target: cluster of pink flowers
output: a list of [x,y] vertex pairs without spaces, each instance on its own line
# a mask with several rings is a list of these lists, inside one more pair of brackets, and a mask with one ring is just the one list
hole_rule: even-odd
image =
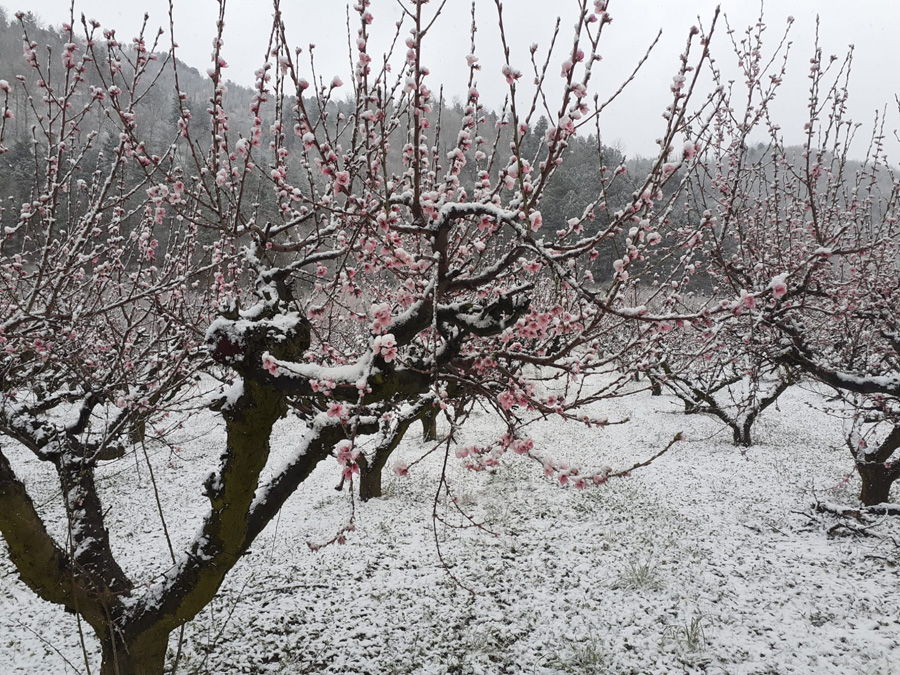
[[314,392],[321,393],[326,396],[330,396],[331,393],[337,386],[335,381],[323,379],[324,380],[310,379],[309,382],[311,388]]
[[393,334],[389,333],[375,337],[373,344],[373,353],[382,357],[386,362],[390,362],[396,359],[398,353],[396,341]]
[[549,478],[554,478],[563,486],[570,484],[577,489],[580,490],[591,485],[598,486],[607,482],[612,471],[611,467],[604,467],[590,475],[582,475],[580,470],[576,467],[572,467],[565,463],[556,463],[548,460],[544,465],[544,474]]
[[336,457],[339,464],[342,468],[342,475],[344,479],[350,480],[354,474],[359,474],[360,470],[357,462],[360,452],[350,440],[343,440],[336,446]]

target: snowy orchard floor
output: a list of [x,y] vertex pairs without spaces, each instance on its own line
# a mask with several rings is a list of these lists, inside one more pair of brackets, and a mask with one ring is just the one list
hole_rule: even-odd
[[[543,477],[539,465],[509,455],[497,473],[469,474],[451,457],[449,475],[460,504],[494,533],[438,527],[437,538],[451,574],[475,593],[460,588],[439,560],[430,516],[442,458],[434,455],[404,478],[386,474],[386,498],[357,506],[356,529],[345,543],[312,552],[306,543],[330,540],[350,516],[347,493],[336,493],[337,464],[322,467],[290,502],[228,579],[217,600],[188,627],[179,673],[565,673],[900,674],[900,518],[885,518],[862,537],[841,528],[827,533],[840,519],[812,511],[815,500],[853,504],[857,486],[840,433],[840,423],[808,405],[819,400],[815,394],[794,388],[755,425],[757,445],[744,454],[730,445],[730,434],[711,418],[681,415],[678,401],[642,394],[602,405],[610,420],[628,416],[633,422],[600,430],[553,422],[531,428],[538,446],[575,465],[622,467],[656,452],[681,429],[689,438],[650,466],[597,489],[561,488]],[[3,552],[0,568],[0,673],[85,673],[75,618],[35,599],[18,580]],[[134,577],[149,579],[169,563],[146,466],[136,468],[134,460],[113,463],[105,472],[114,540]],[[223,435],[213,416],[192,418],[180,458],[159,447],[149,447],[170,527],[182,543],[195,531],[203,506],[198,485],[216,462]],[[481,441],[499,429],[495,419],[479,412],[465,429],[465,443]],[[19,462],[18,468],[40,496],[53,496],[52,475]],[[286,421],[276,438],[277,452],[289,452],[297,431]],[[422,450],[417,427],[398,453],[411,462]]]

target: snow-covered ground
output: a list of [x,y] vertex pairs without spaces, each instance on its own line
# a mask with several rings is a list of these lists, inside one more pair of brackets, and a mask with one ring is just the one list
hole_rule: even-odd
[[[187,628],[181,673],[329,673],[381,675],[395,673],[565,673],[900,674],[900,518],[886,517],[859,535],[838,523],[860,524],[813,511],[816,501],[854,504],[858,485],[841,438],[841,422],[816,410],[818,395],[795,387],[761,417],[754,429],[757,445],[743,453],[730,445],[731,432],[710,418],[682,415],[680,401],[642,394],[605,403],[596,412],[632,422],[599,429],[548,421],[530,429],[539,449],[582,467],[627,466],[658,451],[680,430],[688,439],[633,476],[581,491],[548,481],[538,464],[510,454],[496,473],[468,473],[451,454],[449,475],[459,505],[485,528],[433,527],[432,513],[443,456],[436,452],[404,478],[386,472],[386,497],[356,506],[356,528],[345,543],[312,551],[307,544],[329,541],[350,518],[349,495],[332,490],[340,474],[334,461],[313,474],[229,577],[217,599]],[[37,599],[18,580],[4,553],[0,550],[0,673],[85,673],[75,618]],[[114,541],[133,576],[147,580],[170,564],[144,459],[111,463],[103,479]],[[215,465],[224,435],[214,417],[197,415],[185,426],[180,453],[150,444],[148,451],[176,548],[194,533],[202,511],[201,480]],[[497,420],[484,412],[474,414],[460,442],[474,443],[498,432]],[[52,476],[17,463],[40,499],[54,496]],[[424,449],[415,428],[396,457],[411,463]],[[276,437],[276,452],[289,452],[298,431],[286,421]],[[97,655],[88,635],[88,652]]]

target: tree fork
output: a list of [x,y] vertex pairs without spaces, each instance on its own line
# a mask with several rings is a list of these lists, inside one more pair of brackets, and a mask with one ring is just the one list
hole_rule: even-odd
[[361,455],[359,463],[360,469],[359,489],[360,499],[364,501],[382,496],[382,476],[384,467],[388,459],[404,437],[410,426],[416,421],[420,419],[424,422],[429,412],[433,413],[434,409],[426,404],[421,411],[399,422],[397,428],[390,437],[377,449],[373,458],[370,462]]
[[874,452],[864,457],[860,456],[855,463],[862,482],[860,500],[866,507],[889,502],[891,488],[894,482],[900,478],[900,460],[888,461],[892,455],[900,446],[900,425],[896,425],[884,440]]

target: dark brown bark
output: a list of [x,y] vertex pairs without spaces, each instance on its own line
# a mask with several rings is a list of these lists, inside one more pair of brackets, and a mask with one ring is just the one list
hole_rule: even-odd
[[900,477],[900,463],[888,464],[873,462],[857,462],[856,467],[861,479],[860,501],[867,507],[890,502],[890,494],[893,483]]
[[129,441],[133,444],[141,444],[146,438],[146,427],[147,419],[136,419],[131,425],[129,431]]
[[[55,462],[69,522],[73,550],[73,562],[78,571],[78,582],[95,593],[105,608],[117,603],[116,599],[130,592],[134,585],[119,565],[112,553],[108,531],[105,525],[105,514],[95,482],[95,467],[93,462],[82,458],[84,453],[81,448],[75,447],[63,453]],[[69,439],[69,444],[75,446],[75,441]],[[97,623],[88,619],[95,628]]]
[[377,498],[383,496],[382,487],[382,481],[383,465],[379,466],[374,466],[365,471],[360,471],[359,482],[359,496],[362,501],[366,501],[373,498]]
[[5,455],[0,450],[0,531],[8,547],[10,557],[24,583],[45,600],[63,605],[74,610],[76,587],[73,583],[70,560],[65,552],[49,534],[23,484],[16,477]]
[[359,461],[360,473],[359,487],[360,499],[364,501],[382,496],[382,474],[387,461],[404,437],[410,427],[415,421],[422,419],[424,424],[425,416],[434,411],[429,402],[425,402],[405,418],[400,420],[390,434],[384,438],[371,460],[361,457]]
[[[104,650],[101,675],[162,675],[169,634],[195,617],[212,600],[227,575],[260,532],[320,461],[330,457],[336,443],[347,437],[348,429],[341,423],[311,426],[303,453],[266,485],[260,485],[260,476],[268,460],[273,425],[287,411],[286,397],[304,393],[287,384],[294,378],[273,378],[260,367],[260,355],[266,350],[278,359],[298,361],[310,343],[308,326],[304,324],[286,332],[263,320],[235,332],[230,325],[210,335],[210,350],[216,359],[234,368],[243,379],[243,392],[230,405],[222,407],[228,441],[217,472],[204,484],[210,507],[200,534],[170,574],[150,587],[142,599],[126,603],[134,587],[113,556],[94,477],[95,452],[93,456],[71,434],[66,436],[64,449],[53,456],[74,536],[71,557],[49,536],[27,493],[0,452],[0,530],[8,542],[12,558],[27,584],[43,597],[79,613],[94,630]],[[380,400],[415,400],[430,390],[433,378],[429,373],[412,369],[396,370],[385,365],[371,377],[371,391],[367,396]],[[412,423],[419,421],[432,404],[420,402],[392,427],[360,477],[364,499],[380,495],[382,469]],[[486,307],[471,306],[471,314],[444,317],[475,333],[491,334],[527,308],[527,297],[505,296]],[[379,431],[378,422],[367,422],[356,427],[355,433],[372,434]],[[461,347],[454,340],[441,356],[445,362],[455,357]]]
[[888,502],[892,485],[900,476],[900,460],[889,461],[894,452],[900,448],[900,425],[896,425],[876,450],[865,455],[857,454],[856,467],[862,481],[860,500],[866,507]]
[[165,660],[168,641],[168,632],[149,632],[136,637],[127,636],[114,641],[106,638],[102,643],[102,660],[100,675],[163,675],[165,667]]
[[751,429],[753,421],[753,418],[747,418],[742,425],[734,424],[730,424],[733,432],[733,445],[740,447],[748,447],[752,446],[752,442]]
[[437,413],[435,409],[425,411],[422,418],[423,436],[423,440],[428,441],[437,441]]
[[814,361],[809,350],[805,347],[796,331],[785,325],[778,326],[794,338],[795,345],[793,349],[785,352],[780,358],[784,362],[797,367],[823,382],[839,390],[865,394],[883,394],[889,396],[900,396],[900,386],[895,379],[867,377],[859,377],[852,373],[845,373],[828,368]]
[[259,484],[259,476],[268,460],[272,427],[285,411],[284,395],[249,378],[244,381],[244,394],[223,415],[226,421],[227,447],[222,456],[219,471],[206,482],[206,493],[211,505],[200,535],[193,543],[185,561],[169,583],[158,591],[158,602],[134,618],[130,627],[136,634],[143,635],[151,631],[168,633],[190,620],[214,597],[225,577],[246,550],[252,540],[248,516]]

